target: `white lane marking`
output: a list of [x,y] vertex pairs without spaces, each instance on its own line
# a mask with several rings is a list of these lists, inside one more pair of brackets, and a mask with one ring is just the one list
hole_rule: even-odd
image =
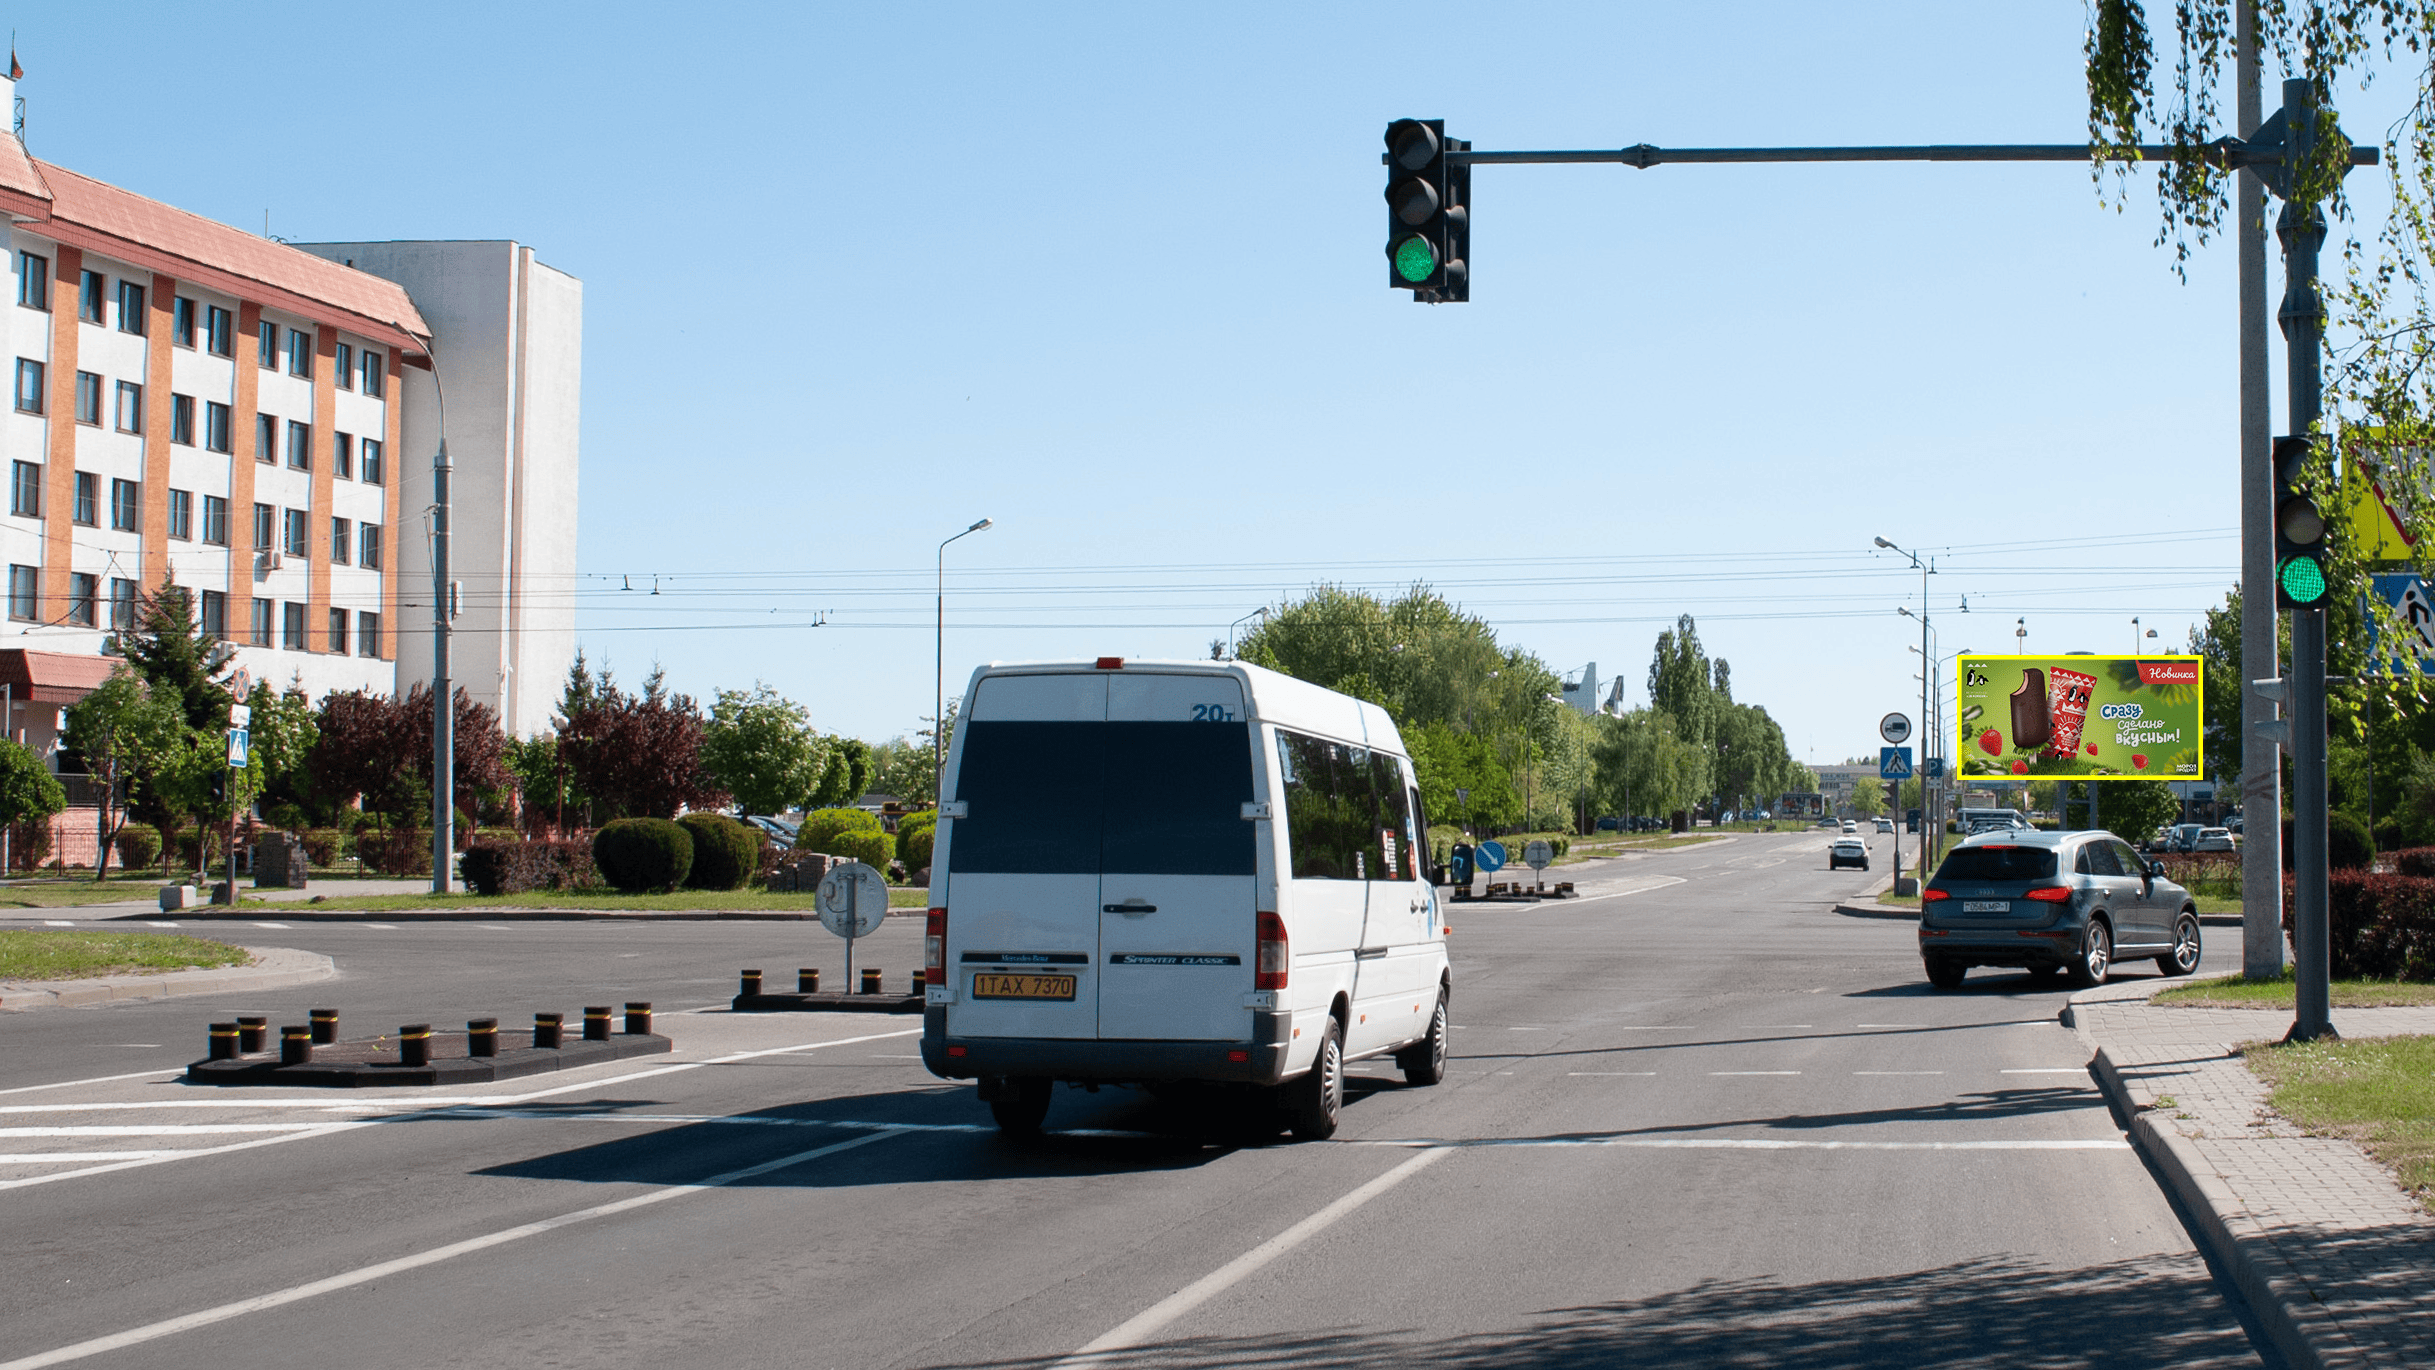
[[137,1345],[359,1285],[515,1241],[693,1194],[711,1191],[792,1166],[888,1138],[895,1133],[883,1130],[683,1184],[513,1227],[249,1299],[241,1300],[0,1364],[0,1370],[35,1370]]
[[2125,1138],[2074,1140],[2012,1140],[1885,1142],[1811,1139],[1631,1138],[1506,1138],[1466,1140],[1424,1139],[1351,1141],[1345,1145],[1414,1147],[1446,1150],[1499,1147],[1602,1147],[1648,1149],[1915,1151],[2067,1151],[2080,1150],[2131,1151],[2133,1145]]
[[1794,1076],[1803,1073],[1796,1070],[1785,1070],[1783,1071],[1712,1071],[1707,1073],[1712,1076]]
[[55,927],[72,927],[76,925],[73,920],[62,920],[50,919],[44,921],[46,926]]
[[[1426,1149],[1353,1190],[1264,1243],[1164,1299],[1047,1368],[1061,1370],[1101,1363],[1108,1354],[1140,1343],[1416,1173],[1449,1154],[1445,1149]],[[0,1365],[0,1370],[15,1370],[14,1366]]]
[[251,1123],[245,1124],[78,1125],[43,1127],[0,1127],[0,1138],[138,1136],[163,1136],[314,1131],[327,1127],[322,1123]]
[[87,1163],[179,1154],[179,1149],[162,1150],[135,1150],[88,1152],[14,1152],[0,1153],[0,1164],[81,1163]]
[[1921,1023],[1861,1023],[1854,1026],[1859,1029],[1923,1029],[1928,1028],[1932,1025]]
[[1629,1076],[1634,1077],[1653,1076],[1657,1073],[1653,1071],[1610,1071],[1588,1072],[1575,1071],[1566,1073],[1572,1077],[1618,1077]]
[[272,1145],[374,1125],[371,1121],[325,1123],[311,1132],[284,1133],[211,1147],[193,1148],[51,1174],[0,1181],[0,1190],[18,1189],[60,1181],[171,1162],[183,1159],[215,1155]]
[[146,925],[151,927],[160,928],[177,928],[181,926],[179,923],[172,921],[148,921]]
[[275,922],[257,922],[254,926],[264,929],[287,930],[291,925]]
[[2086,1075],[2088,1070],[2084,1067],[2072,1067],[2070,1068],[2040,1068],[2006,1069],[1999,1071],[2003,1074],[2053,1074]]
[[1811,1029],[1813,1025],[1805,1024],[1771,1024],[1741,1025],[1733,1030],[1804,1030]]
[[508,925],[474,925],[481,930],[508,931],[512,931],[516,929]]
[[182,1071],[165,1072],[157,1068],[151,1070],[82,1079],[0,1089],[0,1096],[44,1090],[128,1080],[158,1077],[164,1079],[173,1078]]
[[368,929],[389,930],[398,930],[398,926],[384,923],[365,923],[360,926]]
[[1855,1071],[1851,1073],[1856,1076],[1934,1076],[1944,1074],[1942,1070],[1921,1070],[1919,1071]]

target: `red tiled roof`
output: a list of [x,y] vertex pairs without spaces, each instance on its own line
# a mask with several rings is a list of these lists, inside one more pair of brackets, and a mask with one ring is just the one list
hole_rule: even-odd
[[104,682],[121,662],[118,658],[22,649],[0,649],[0,685],[6,685],[17,701],[66,704],[79,701]]
[[22,146],[14,137],[0,137],[0,210],[37,217],[47,214],[52,197]]
[[[404,289],[396,283],[136,194],[35,158],[29,165],[49,191],[48,213],[25,224],[26,230],[177,278],[295,313],[357,333],[386,339],[417,353],[430,330]],[[17,187],[6,157],[15,140],[0,138],[0,199]]]

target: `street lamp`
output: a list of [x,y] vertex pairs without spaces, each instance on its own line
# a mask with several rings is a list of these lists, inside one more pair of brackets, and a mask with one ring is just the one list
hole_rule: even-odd
[[[1920,621],[1922,633],[1920,649],[1924,659],[1929,651],[1928,588],[1927,577],[1935,572],[1932,562],[1923,562],[1918,555],[1880,536],[1874,539],[1876,546],[1896,552],[1909,558],[1914,568],[1920,571],[1922,578],[1922,607],[1918,614],[1910,614],[1906,608],[1902,612]],[[1919,880],[1923,885],[1927,877],[1927,865],[1930,844],[1924,822],[1919,857]],[[1921,676],[1921,694],[1920,723],[1926,725],[1930,689],[1927,673],[1924,669]],[[1894,837],[1895,869],[1899,894],[1900,834],[1898,828]],[[1923,779],[1922,785],[1924,809],[1925,787]]]
[[2025,641],[2026,635],[2025,618],[2016,619],[2016,653],[2025,655]]
[[934,740],[934,802],[943,802],[943,769],[944,735],[943,702],[943,561],[946,546],[963,537],[994,526],[991,518],[984,517],[939,544],[937,558],[937,615],[933,726]]

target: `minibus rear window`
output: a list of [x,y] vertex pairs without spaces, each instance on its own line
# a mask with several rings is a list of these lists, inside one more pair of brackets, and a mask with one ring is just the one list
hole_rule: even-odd
[[1948,853],[1939,868],[1936,878],[1940,881],[2014,882],[2049,879],[2057,874],[2056,849],[2046,846],[1996,846],[1959,847]]
[[976,721],[966,725],[954,797],[967,804],[967,816],[953,821],[948,869],[955,873],[1077,873],[1253,875],[1255,826],[1242,817],[1242,805],[1253,797],[1249,733],[1246,723]]

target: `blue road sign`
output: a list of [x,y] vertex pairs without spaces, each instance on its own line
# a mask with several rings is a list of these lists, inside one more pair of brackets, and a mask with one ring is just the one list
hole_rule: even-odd
[[2379,650],[2374,617],[2365,617],[2370,643],[2366,669],[2374,675],[2396,670],[2404,653],[2415,653],[2422,673],[2435,674],[2435,593],[2421,576],[2403,573],[2379,573],[2372,576],[2373,592],[2394,608],[2402,623],[2403,635],[2395,646]]
[[1913,773],[1911,748],[1907,747],[1881,746],[1880,769],[1880,779],[1898,780],[1911,778]]
[[250,741],[250,730],[243,728],[232,728],[227,731],[227,749],[228,765],[234,768],[241,768],[248,765]]
[[1495,873],[1507,863],[1508,856],[1501,844],[1493,840],[1477,843],[1474,852],[1474,860],[1477,867],[1482,873]]
[[1943,757],[1930,756],[1922,759],[1920,770],[1925,777],[1932,779],[1941,778],[1943,771]]

